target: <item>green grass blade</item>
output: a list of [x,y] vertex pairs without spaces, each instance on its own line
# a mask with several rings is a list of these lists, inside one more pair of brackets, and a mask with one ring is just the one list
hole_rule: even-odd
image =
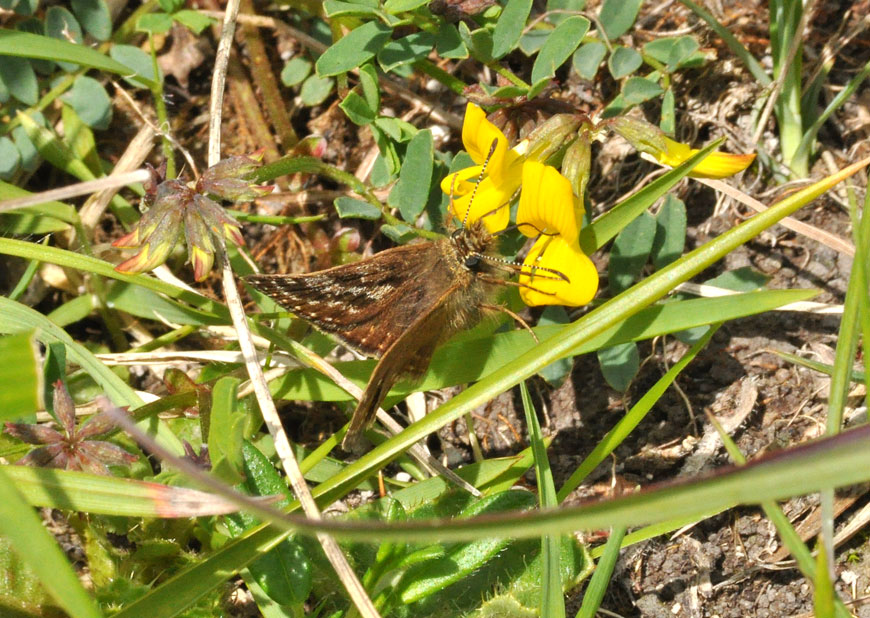
[[[526,421],[529,433],[529,438],[535,462],[535,470],[539,493],[540,509],[558,508],[555,488],[546,448],[537,415],[525,382],[521,382],[520,386]],[[541,597],[540,601],[541,615],[556,618],[565,618],[565,609],[562,588],[560,560],[560,548],[561,540],[559,536],[549,535],[541,538],[542,561],[543,560]]]
[[590,254],[597,250],[613,238],[623,229],[689,173],[701,162],[720,144],[722,140],[717,140],[708,145],[679,166],[661,176],[639,191],[617,204],[590,225],[583,228],[580,235],[580,246],[586,254]]
[[74,618],[98,618],[102,615],[94,602],[82,586],[74,570],[54,539],[42,524],[37,514],[19,494],[10,478],[0,469],[0,534],[11,543],[19,557],[29,565],[50,595]]
[[558,499],[560,503],[573,491],[577,488],[588,475],[615,450],[643,419],[646,415],[683,370],[709,342],[718,327],[710,327],[706,333],[683,355],[681,359],[670,368],[666,374],[659,379],[613,428],[607,433],[573,473],[558,492]]
[[0,337],[0,386],[0,420],[13,420],[33,413],[40,408],[39,395],[42,391],[42,373],[37,353],[34,332]]
[[0,469],[30,505],[105,515],[133,517],[189,517],[224,514],[238,509],[222,498],[196,490],[128,479],[95,475],[82,472],[12,465],[5,465]]
[[[0,29],[0,55],[6,55],[49,60],[73,62],[82,66],[89,67],[113,73],[123,76],[135,74],[132,69],[87,46],[75,44],[50,37],[12,30]],[[156,87],[155,83],[140,76],[136,78],[147,84],[149,88]]]
[[607,542],[604,547],[603,554],[596,567],[585,592],[581,607],[577,614],[577,618],[595,618],[597,612],[605,593],[614,568],[618,559],[620,549],[626,531],[624,527],[613,528]]
[[[577,355],[632,341],[638,341],[695,327],[709,325],[712,319],[725,321],[753,315],[817,295],[815,290],[764,290],[713,298],[693,299],[667,302],[647,308],[575,348],[570,354]],[[422,381],[412,385],[398,384],[390,398],[403,397],[414,390],[431,390],[483,379],[504,365],[504,358],[516,358],[532,349],[536,344],[526,331],[517,330],[488,336],[458,337],[437,350]],[[348,394],[314,369],[297,369],[271,382],[272,393],[280,398],[325,401],[350,401]],[[363,387],[374,366],[374,361],[351,361],[334,365],[347,378]],[[533,328],[539,340],[557,337],[571,327],[551,325]],[[283,349],[285,345],[274,339],[267,329],[261,326],[258,332]],[[456,358],[467,359],[462,363],[455,363]]]
[[188,303],[220,319],[229,324],[229,314],[224,305],[198,294],[143,274],[133,275],[122,274],[114,270],[114,265],[106,261],[54,247],[48,247],[35,243],[9,238],[0,238],[0,253],[53,264],[86,272],[137,285]]
[[868,62],[859,73],[852,78],[847,84],[834,98],[812,124],[804,133],[798,145],[794,155],[796,159],[802,157],[804,158],[809,157],[811,149],[819,130],[830,117],[834,113],[850,98],[855,91],[870,75],[870,62]]

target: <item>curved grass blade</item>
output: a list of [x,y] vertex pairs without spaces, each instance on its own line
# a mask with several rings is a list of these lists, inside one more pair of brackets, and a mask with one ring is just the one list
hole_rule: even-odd
[[42,584],[59,605],[75,618],[98,618],[102,616],[95,603],[84,589],[68,560],[51,535],[42,524],[37,514],[16,490],[12,480],[0,469],[0,535],[9,540],[21,559],[27,563],[40,580]]

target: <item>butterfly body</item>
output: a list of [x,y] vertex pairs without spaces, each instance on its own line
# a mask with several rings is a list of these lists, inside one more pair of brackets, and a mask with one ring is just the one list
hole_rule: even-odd
[[459,331],[473,327],[481,320],[487,303],[496,293],[502,274],[484,258],[495,254],[496,240],[481,223],[476,222],[442,239],[414,243],[386,250],[366,259],[309,274],[289,275],[254,275],[246,277],[247,281],[281,305],[361,354],[380,358],[354,414],[343,447],[356,450],[362,431],[371,424],[377,410],[392,386],[402,376],[416,378],[425,373],[435,348]]

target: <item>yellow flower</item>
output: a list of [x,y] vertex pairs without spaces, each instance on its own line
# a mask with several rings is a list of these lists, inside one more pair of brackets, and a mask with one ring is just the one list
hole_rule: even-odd
[[[509,224],[509,210],[506,206],[520,185],[523,156],[515,149],[509,149],[506,136],[494,125],[486,119],[485,112],[475,104],[469,103],[466,109],[462,137],[465,148],[476,165],[447,176],[441,183],[442,190],[454,196],[451,213],[459,219],[468,223],[481,219],[492,234],[503,229]],[[485,176],[478,184],[470,181],[480,176],[484,169],[486,163]]]
[[[694,177],[720,179],[735,175],[748,167],[755,158],[756,154],[733,154],[714,151],[698,164],[688,175]],[[663,164],[675,167],[681,164],[697,153],[699,149],[693,149],[687,144],[675,141],[665,137],[666,150],[650,153],[654,158]]]
[[[598,286],[598,275],[594,264],[582,251],[577,242],[569,242],[560,236],[541,236],[534,244],[524,262],[524,269],[519,278],[520,288],[520,295],[524,303],[531,306],[550,305],[580,306],[589,303],[596,293]],[[564,275],[564,279],[558,275]]]
[[574,195],[569,181],[554,168],[530,159],[524,163],[522,189],[517,216],[518,228],[529,237],[539,236],[525,260],[519,280],[521,298],[528,306],[557,304],[579,306],[589,303],[598,289],[598,275],[593,262],[580,250],[579,239],[580,224],[577,216],[583,213],[582,205]]
[[582,204],[574,195],[569,181],[554,168],[529,159],[523,166],[522,179],[522,188],[517,215],[517,224],[521,232],[528,237],[535,237],[541,234],[557,234],[569,242],[576,242],[579,235],[579,227],[577,219],[577,212],[583,213]]

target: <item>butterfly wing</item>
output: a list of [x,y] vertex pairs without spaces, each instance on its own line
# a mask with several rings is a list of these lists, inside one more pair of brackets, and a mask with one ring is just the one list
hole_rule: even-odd
[[381,403],[400,376],[409,374],[418,376],[425,372],[438,343],[451,335],[451,297],[459,290],[459,285],[455,284],[446,289],[440,298],[425,311],[384,353],[371,376],[364,392],[353,414],[349,428],[342,443],[342,447],[346,450],[355,452],[360,450],[362,432],[371,424]]
[[379,356],[385,353],[419,317],[438,301],[452,282],[441,260],[441,253],[435,242],[422,242],[386,250],[364,260],[309,274],[291,275],[254,275],[245,277],[246,281],[284,307],[310,322],[321,330],[334,336],[347,346],[367,356]]

